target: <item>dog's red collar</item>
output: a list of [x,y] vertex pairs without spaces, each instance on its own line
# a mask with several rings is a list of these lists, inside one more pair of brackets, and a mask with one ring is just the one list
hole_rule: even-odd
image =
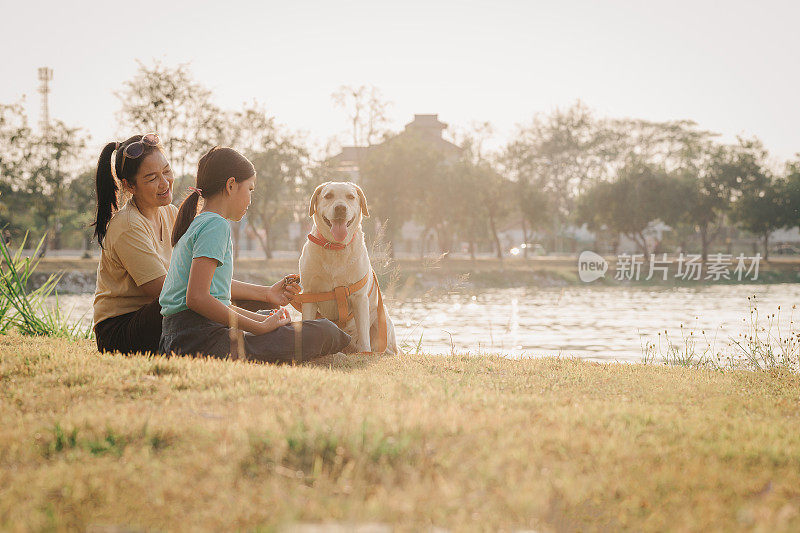
[[320,246],[325,249],[330,250],[342,250],[346,248],[346,246],[350,244],[355,237],[355,233],[351,238],[347,245],[343,243],[329,241],[320,235],[317,230],[317,234],[309,233],[307,236],[309,241]]

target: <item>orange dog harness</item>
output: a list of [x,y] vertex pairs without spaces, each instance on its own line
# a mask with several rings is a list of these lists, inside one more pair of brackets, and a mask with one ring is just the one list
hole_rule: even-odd
[[[341,330],[354,316],[349,306],[348,297],[363,288],[369,280],[371,273],[374,282],[368,293],[370,298],[373,290],[377,290],[378,305],[377,314],[377,320],[378,346],[372,351],[381,353],[386,350],[388,343],[388,333],[382,295],[375,272],[371,269],[365,276],[352,285],[336,287],[333,291],[318,293],[300,293],[291,298],[290,302],[294,308],[302,312],[302,303],[316,303],[326,301],[335,301],[337,305],[337,318],[334,322]],[[345,247],[337,242],[341,247],[325,246],[326,241],[320,243],[319,237],[309,234],[309,240],[327,249],[341,249]],[[316,317],[321,317],[319,311]]]

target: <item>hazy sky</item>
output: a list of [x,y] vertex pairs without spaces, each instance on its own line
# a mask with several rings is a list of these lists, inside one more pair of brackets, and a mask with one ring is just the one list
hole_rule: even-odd
[[136,59],[151,63],[155,58],[172,65],[188,61],[197,79],[214,91],[218,105],[232,109],[256,97],[278,121],[320,143],[347,128],[343,113],[332,105],[330,94],[341,84],[375,84],[392,103],[393,126],[400,128],[416,113],[435,113],[452,126],[466,126],[472,121],[492,121],[501,140],[533,114],[582,100],[601,115],[659,120],[690,118],[732,140],[736,134],[759,135],[774,155],[784,160],[800,150],[800,30],[800,1],[549,1],[403,1],[275,2],[267,1],[57,2],[0,0],[0,43],[4,52],[0,67],[0,102],[11,103],[25,94],[28,113],[34,123],[39,117],[37,66],[54,68],[50,115],[89,132],[93,147],[131,133],[115,119],[120,104],[113,93],[136,72]]

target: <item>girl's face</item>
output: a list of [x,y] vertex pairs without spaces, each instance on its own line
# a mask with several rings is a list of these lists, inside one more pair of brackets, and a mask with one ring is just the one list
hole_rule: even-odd
[[165,156],[160,150],[155,150],[146,156],[142,162],[135,177],[133,186],[125,180],[126,188],[132,192],[137,206],[141,207],[156,207],[168,205],[172,200],[172,196],[174,177],[170,165]]
[[239,182],[234,181],[231,192],[230,219],[237,221],[241,220],[245,214],[251,202],[252,194],[255,188],[256,182],[256,174],[247,179]]

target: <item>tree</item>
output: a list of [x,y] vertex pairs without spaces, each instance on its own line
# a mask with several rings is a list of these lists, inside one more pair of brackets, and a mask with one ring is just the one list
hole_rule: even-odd
[[797,227],[800,223],[800,154],[796,154],[796,160],[787,162],[785,166],[785,184],[786,206],[783,212],[784,215],[783,226],[790,228]]
[[31,149],[22,169],[21,176],[23,180],[21,190],[24,195],[25,204],[31,211],[38,226],[47,231],[48,237],[41,251],[45,253],[49,248],[60,249],[61,219],[65,189],[75,173],[85,146],[85,135],[80,133],[80,128],[71,128],[57,120],[50,125],[47,138],[37,137],[31,138]]
[[0,227],[8,225],[12,230],[46,234],[48,238],[41,250],[44,254],[48,248],[59,248],[62,230],[62,218],[65,206],[65,189],[74,175],[85,148],[85,137],[79,128],[72,128],[57,120],[50,124],[46,136],[37,135],[29,128],[22,102],[9,105],[0,105],[0,204]]
[[447,167],[449,177],[445,182],[450,192],[449,200],[444,204],[450,207],[448,214],[451,218],[452,226],[461,239],[468,241],[470,257],[476,259],[477,242],[489,240],[495,248],[496,257],[503,258],[498,232],[498,221],[502,219],[507,211],[502,207],[503,203],[510,200],[508,184],[488,161],[473,162],[466,155],[456,163]]
[[[360,175],[363,187],[369,198],[372,212],[380,213],[385,238],[390,242],[394,242],[398,231],[406,221],[416,218],[428,229],[437,228],[441,237],[440,247],[447,246],[445,234],[448,221],[442,210],[448,206],[446,200],[452,192],[444,186],[443,172],[444,156],[413,132],[389,138],[385,143],[371,147],[360,166]],[[394,257],[394,250],[390,248],[390,256]]]
[[474,260],[477,242],[489,239],[498,258],[503,260],[503,251],[498,232],[499,224],[507,219],[514,201],[511,182],[503,176],[492,155],[484,153],[483,147],[492,134],[493,128],[489,122],[472,124],[470,129],[460,134],[457,144],[462,150],[459,159],[450,166],[451,176],[448,185],[450,190],[457,193],[451,195],[451,202],[455,208],[454,217],[455,227],[462,239],[468,241],[470,255]]
[[13,229],[22,229],[17,226],[17,217],[11,216],[15,213],[10,206],[20,204],[21,196],[20,190],[24,182],[22,175],[23,169],[30,155],[30,140],[32,136],[21,101],[13,104],[0,104],[0,229],[9,226]]
[[764,180],[757,186],[746,188],[734,204],[731,215],[733,220],[742,228],[762,238],[764,250],[763,258],[769,260],[769,237],[772,232],[788,224],[790,216],[786,213],[792,209],[787,181],[774,179],[770,176],[765,176]]
[[744,195],[748,196],[758,193],[768,182],[764,164],[767,154],[759,140],[746,140],[740,138],[736,145],[717,145],[710,148],[708,156],[699,166],[696,176],[684,171],[684,179],[687,184],[684,221],[695,226],[700,236],[702,261],[706,262],[710,246],[719,235],[736,200]]
[[478,181],[476,190],[478,199],[483,199],[480,203],[482,210],[478,211],[488,223],[489,236],[492,240],[497,259],[503,259],[503,248],[499,236],[499,226],[509,218],[513,201],[513,184],[501,174],[497,166],[487,160],[476,163],[476,169]]
[[88,168],[67,184],[65,198],[65,210],[62,219],[65,230],[77,232],[81,239],[83,252],[85,257],[89,255],[89,246],[93,236],[93,231],[91,227],[94,217],[95,201],[95,171]]
[[694,121],[684,120],[657,122],[625,118],[605,121],[605,142],[601,147],[612,169],[612,174],[631,161],[644,161],[660,166],[670,173],[689,170],[697,172],[702,161],[706,159],[713,140],[719,134],[699,129]]
[[343,85],[338,88],[331,96],[335,106],[344,110],[351,127],[353,146],[372,145],[384,136],[388,124],[387,111],[390,103],[383,98],[380,89],[373,86],[362,85],[358,87]]
[[255,100],[249,104],[244,105],[241,109],[234,112],[228,113],[226,125],[226,136],[225,143],[236,147],[244,152],[253,152],[274,142],[278,131],[275,118],[269,115],[262,104]]
[[697,175],[685,170],[679,175],[685,195],[683,214],[678,221],[691,227],[699,234],[701,243],[701,258],[704,263],[707,259],[709,248],[720,232],[724,224],[726,214],[730,206],[730,197],[732,193],[732,185],[730,173],[724,170],[725,151],[724,147],[716,147],[712,160],[705,164]]
[[[691,236],[699,233],[706,258],[708,247],[724,225],[725,216],[720,210],[728,203],[722,198],[718,198],[708,191],[720,190],[709,170],[714,154],[718,148],[713,141],[718,134],[698,128],[695,122],[688,120],[657,122],[625,118],[605,121],[605,131],[600,149],[604,156],[610,175],[616,175],[627,165],[643,162],[660,168],[677,178],[666,192],[683,195],[675,208],[667,210],[671,215],[669,220],[661,218],[672,227],[672,233],[681,243],[681,249],[685,248],[685,241]],[[665,197],[665,202],[678,199]]]
[[303,201],[304,184],[308,179],[309,156],[307,150],[295,135],[282,131],[276,124],[274,118],[268,115],[262,106],[255,102],[232,115],[230,132],[233,144],[242,149],[255,167],[258,178],[257,188],[247,215],[248,222],[267,259],[272,258],[273,248],[273,231],[280,225],[295,220],[299,206]]
[[299,198],[299,184],[304,181],[307,163],[307,152],[301,145],[292,139],[286,138],[251,155],[251,160],[256,168],[259,182],[258,186],[260,190],[255,194],[249,213],[252,224],[257,229],[256,234],[267,259],[272,258],[272,231],[279,221],[290,222],[293,218]]
[[[226,113],[224,119],[226,123],[224,144],[236,147],[247,155],[251,155],[274,141],[275,129],[275,121],[273,117],[269,116],[263,106],[254,100],[251,104],[243,106],[241,110]],[[231,222],[234,258],[238,259],[241,248],[242,226],[252,219],[257,221],[257,217],[252,216],[256,211],[252,211],[250,216],[246,216],[242,221]],[[258,230],[252,230],[268,257],[272,254],[269,239],[263,240],[258,237]],[[186,184],[187,188],[191,184]]]
[[467,237],[471,256],[475,257],[475,242],[488,233],[498,259],[503,259],[503,251],[498,232],[498,226],[509,217],[514,203],[513,184],[502,173],[497,162],[497,154],[488,154],[484,152],[484,146],[493,135],[494,129],[490,122],[473,122],[468,130],[460,134],[460,138],[457,143],[462,149],[462,154],[456,167],[461,175],[455,178],[461,182],[452,184],[459,193],[453,199],[461,204],[459,230]]
[[133,79],[124,82],[124,89],[116,95],[121,102],[120,121],[136,133],[158,132],[175,167],[180,169],[180,175],[186,175],[187,168],[192,168],[205,150],[221,142],[225,137],[226,124],[224,114],[212,101],[212,92],[195,80],[186,64],[170,67],[155,62],[151,67],[139,62],[139,68]]
[[[479,176],[478,169],[469,158],[463,157],[456,161],[450,162],[442,162],[428,185],[422,189],[419,207],[416,217],[425,226],[424,235],[431,229],[435,231],[440,252],[445,257],[453,247],[453,236],[457,235],[462,239],[468,241],[470,254],[474,259],[476,242],[486,235],[486,223],[480,203]],[[424,254],[424,246],[419,251]]]
[[649,250],[646,233],[653,221],[671,219],[675,217],[673,202],[665,202],[665,198],[677,198],[676,182],[662,167],[642,162],[632,162],[621,169],[617,180],[613,182],[598,182],[581,197],[578,207],[578,220],[594,231],[609,230],[615,233],[621,233],[633,240],[644,254],[645,260],[649,259]]
[[8,184],[18,184],[18,170],[28,154],[29,150],[28,142],[32,135],[22,103],[18,102],[13,104],[0,104],[0,182]]
[[526,214],[540,214],[541,211],[527,208],[523,202],[532,201],[540,205],[547,205],[556,249],[561,249],[560,238],[563,224],[568,218],[575,204],[576,199],[587,186],[605,177],[607,172],[609,133],[603,122],[596,120],[588,108],[579,101],[565,110],[557,109],[548,115],[536,115],[530,123],[519,128],[514,139],[506,146],[502,159],[509,176],[516,182],[524,233],[527,237],[526,223],[539,226],[543,221],[537,216],[531,221]]

